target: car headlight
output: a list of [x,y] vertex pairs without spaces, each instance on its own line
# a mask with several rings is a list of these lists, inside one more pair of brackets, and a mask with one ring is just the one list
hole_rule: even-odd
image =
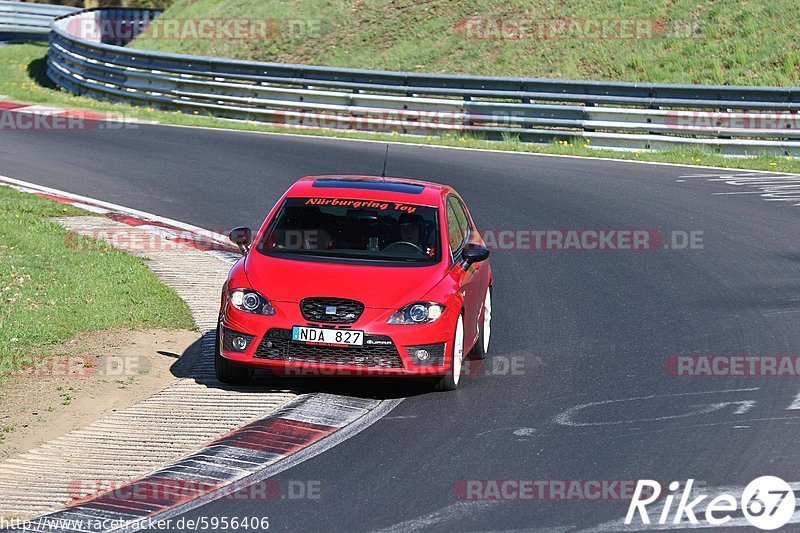
[[231,304],[238,310],[250,313],[268,316],[275,315],[275,311],[269,302],[257,292],[249,289],[236,289],[231,291],[230,296]]
[[417,302],[408,305],[393,314],[388,321],[389,324],[420,324],[431,323],[437,320],[443,314],[445,307],[440,304],[428,302]]

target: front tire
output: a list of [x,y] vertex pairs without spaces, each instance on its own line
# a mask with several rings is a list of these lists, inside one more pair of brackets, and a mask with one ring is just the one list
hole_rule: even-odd
[[441,391],[451,391],[457,389],[460,380],[464,354],[464,336],[463,317],[459,315],[454,334],[453,347],[453,351],[451,359],[451,366],[449,372],[436,384],[436,390]]
[[215,340],[214,344],[215,348],[214,361],[215,373],[218,380],[224,384],[237,385],[247,385],[251,380],[254,374],[254,369],[252,368],[240,365],[226,359],[221,354],[221,327],[219,324],[215,333]]
[[491,334],[492,305],[491,286],[487,288],[484,304],[481,323],[480,322],[478,339],[470,354],[476,359],[482,360],[486,358]]

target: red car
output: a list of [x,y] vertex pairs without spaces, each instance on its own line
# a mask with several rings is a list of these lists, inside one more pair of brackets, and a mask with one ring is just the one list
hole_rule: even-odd
[[216,376],[226,384],[247,384],[257,366],[280,376],[354,376],[369,375],[436,378],[438,390],[454,390],[459,382],[465,352],[482,359],[487,352],[491,330],[492,273],[488,260],[489,253],[461,197],[446,185],[412,180],[363,176],[313,176],[300,179],[279,199],[254,237],[250,228],[235,228],[229,235],[245,256],[233,266],[222,293],[215,359]]

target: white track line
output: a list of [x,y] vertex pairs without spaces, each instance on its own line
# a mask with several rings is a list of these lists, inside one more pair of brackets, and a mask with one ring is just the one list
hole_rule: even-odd
[[375,531],[375,533],[402,533],[418,531],[439,526],[456,519],[464,518],[484,511],[500,503],[496,501],[481,501],[479,502],[458,502],[450,505],[431,513],[416,518],[401,522],[389,527]]
[[790,406],[785,409],[786,410],[800,410],[800,392],[798,392]]

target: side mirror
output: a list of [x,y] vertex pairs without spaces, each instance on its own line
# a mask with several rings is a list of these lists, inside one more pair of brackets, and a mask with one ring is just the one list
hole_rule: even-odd
[[490,251],[485,247],[481,245],[473,243],[467,243],[462,251],[462,257],[467,267],[474,263],[486,260],[490,256]]
[[252,230],[248,227],[236,227],[229,231],[229,237],[232,242],[237,245],[243,255],[248,253],[252,238]]

